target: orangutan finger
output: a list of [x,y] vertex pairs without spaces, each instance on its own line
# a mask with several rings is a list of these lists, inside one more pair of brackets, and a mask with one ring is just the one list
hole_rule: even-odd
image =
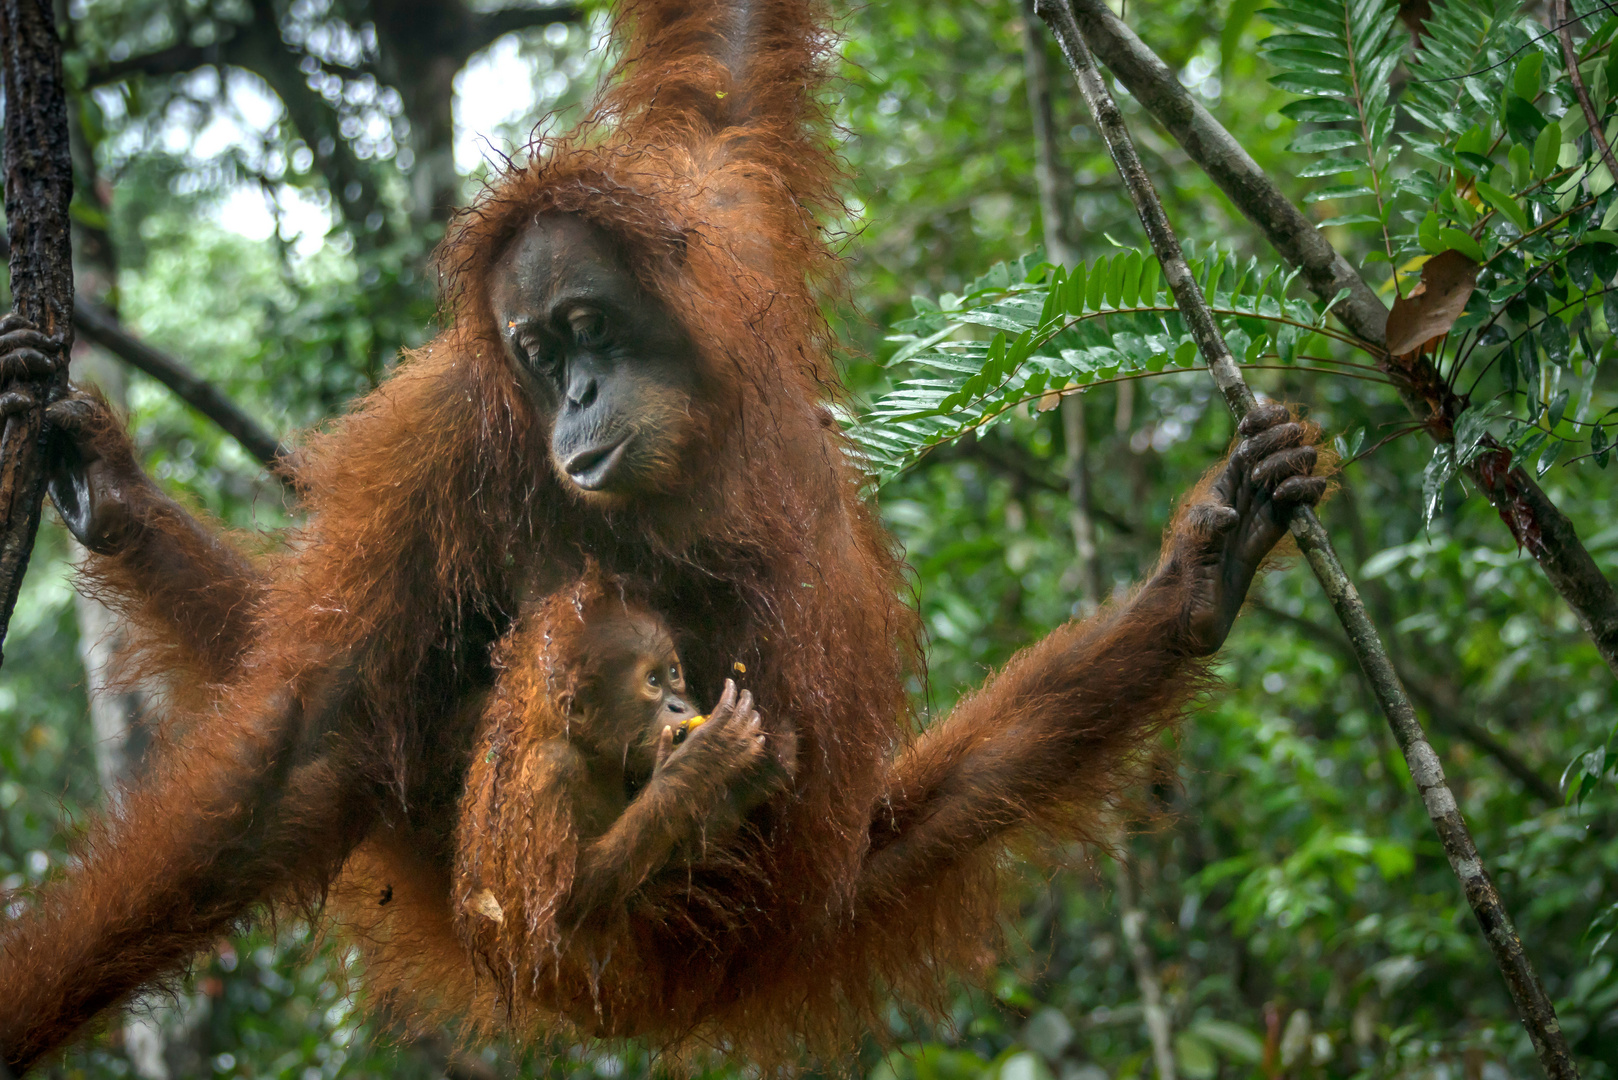
[[659,736],[655,752],[654,765],[654,772],[661,771],[665,765],[673,750],[674,731],[672,726],[665,725]]
[[1227,532],[1241,520],[1241,514],[1233,507],[1214,502],[1200,503],[1192,508],[1189,515],[1191,524],[1205,535],[1216,536]]
[[719,700],[714,707],[710,714],[710,722],[725,719],[734,708],[736,703],[736,686],[733,679],[726,679],[724,689]]
[[1253,482],[1271,490],[1287,478],[1311,474],[1317,459],[1317,450],[1311,446],[1301,446],[1267,455],[1252,471]]
[[1278,451],[1307,444],[1309,431],[1305,425],[1293,422],[1289,422],[1266,430],[1248,439],[1244,440],[1233,457],[1239,457],[1244,464],[1249,465],[1262,461]]
[[1290,412],[1284,404],[1273,402],[1256,405],[1238,424],[1238,434],[1249,437],[1257,434],[1289,418]]
[[25,378],[41,378],[54,372],[56,365],[55,360],[45,352],[32,348],[10,348],[0,351],[0,377],[12,379]]
[[1328,482],[1325,478],[1309,476],[1293,476],[1277,486],[1272,496],[1273,501],[1280,505],[1313,505],[1319,502],[1327,488]]
[[9,390],[0,395],[0,418],[7,417],[24,413],[35,406],[37,400],[31,395],[21,390]]

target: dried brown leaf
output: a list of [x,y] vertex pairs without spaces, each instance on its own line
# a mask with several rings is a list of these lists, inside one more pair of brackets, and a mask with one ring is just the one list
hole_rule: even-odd
[[1387,325],[1387,347],[1390,354],[1400,357],[1425,347],[1448,332],[1462,312],[1475,287],[1479,265],[1457,250],[1449,250],[1431,258],[1422,267],[1421,281],[1410,294],[1395,301]]

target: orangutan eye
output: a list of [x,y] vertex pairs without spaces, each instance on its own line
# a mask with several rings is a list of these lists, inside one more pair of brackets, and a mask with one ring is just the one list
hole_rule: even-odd
[[607,337],[606,322],[603,314],[594,308],[578,307],[571,310],[568,315],[568,323],[576,344],[583,347],[595,347],[603,344]]
[[669,682],[678,682],[680,678],[680,672],[678,666],[670,666],[668,673]]
[[650,687],[657,688],[661,686],[659,675],[655,670],[647,673],[647,683]]

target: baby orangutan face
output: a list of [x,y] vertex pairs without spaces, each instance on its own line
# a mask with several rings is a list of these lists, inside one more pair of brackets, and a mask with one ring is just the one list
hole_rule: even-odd
[[[574,707],[582,722],[573,728],[572,738],[606,760],[618,758],[629,786],[641,785],[678,757],[691,759],[688,769],[701,760],[727,772],[759,762],[765,756],[765,736],[750,694],[729,682],[711,717],[700,715],[689,697],[682,664],[670,632],[660,617],[629,605],[607,616],[596,615],[584,642],[585,668]],[[717,747],[705,747],[703,743],[727,744],[732,753],[714,753]]]

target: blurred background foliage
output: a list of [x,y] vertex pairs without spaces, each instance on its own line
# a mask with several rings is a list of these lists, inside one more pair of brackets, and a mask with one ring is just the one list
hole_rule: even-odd
[[[1203,702],[1177,738],[1178,774],[1146,794],[1147,819],[1115,852],[1060,852],[1065,870],[1024,874],[1003,964],[988,986],[964,989],[943,1023],[896,1010],[862,1050],[857,1068],[885,1080],[1412,1076],[1484,1080],[1537,1074],[1532,1054],[1386,728],[1310,575],[1287,568],[1266,578],[1223,653],[1224,688]],[[537,124],[562,124],[600,71],[603,11],[417,0],[72,0],[63,12],[75,106],[81,286],[142,337],[183,360],[283,438],[335,414],[432,333],[436,309],[428,256],[449,211]],[[1609,941],[1618,870],[1618,800],[1610,783],[1564,806],[1562,772],[1608,741],[1618,690],[1589,641],[1484,500],[1452,484],[1429,527],[1422,524],[1422,475],[1431,447],[1402,437],[1351,464],[1323,516],[1398,658],[1490,867],[1591,1080],[1618,1073],[1618,947]],[[1042,246],[1020,5],[1003,0],[892,0],[846,12],[838,118],[853,182],[843,228],[853,304],[836,315],[857,400],[886,390],[884,327],[911,314],[911,296],[959,292],[993,263]],[[43,1072],[70,1077],[639,1077],[657,1068],[637,1046],[457,1049],[453,1038],[402,1041],[352,999],[342,949],[297,924],[221,942],[173,992],[154,996]],[[1094,600],[1075,562],[1062,411],[1026,411],[979,438],[938,449],[878,493],[883,515],[906,547],[929,639],[929,672],[916,691],[939,713],[994,666]],[[114,775],[139,772],[140,702],[90,702],[87,689],[106,625],[72,593],[69,541],[58,525],[43,529],[0,673],[0,890],[23,890],[62,868],[74,833]],[[1102,592],[1123,589],[1150,569],[1173,502],[1226,447],[1232,425],[1195,370],[1082,395]],[[1269,31],[1253,0],[1159,0],[1127,9],[1126,18],[1295,198],[1309,188],[1283,148],[1296,132],[1255,44]],[[75,369],[125,402],[148,465],[168,488],[233,526],[268,533],[297,520],[281,488],[240,448],[158,385],[81,346]],[[1085,262],[1143,239],[1129,204],[1052,47],[1054,109],[1070,247]],[[1184,237],[1270,258],[1261,241],[1175,145],[1118,92],[1172,219]],[[1391,433],[1406,416],[1389,388],[1299,369],[1253,374],[1265,394],[1306,403],[1329,432]],[[1562,463],[1541,479],[1610,577],[1618,557],[1608,472]],[[1344,226],[1330,234],[1357,264],[1374,238]]]

